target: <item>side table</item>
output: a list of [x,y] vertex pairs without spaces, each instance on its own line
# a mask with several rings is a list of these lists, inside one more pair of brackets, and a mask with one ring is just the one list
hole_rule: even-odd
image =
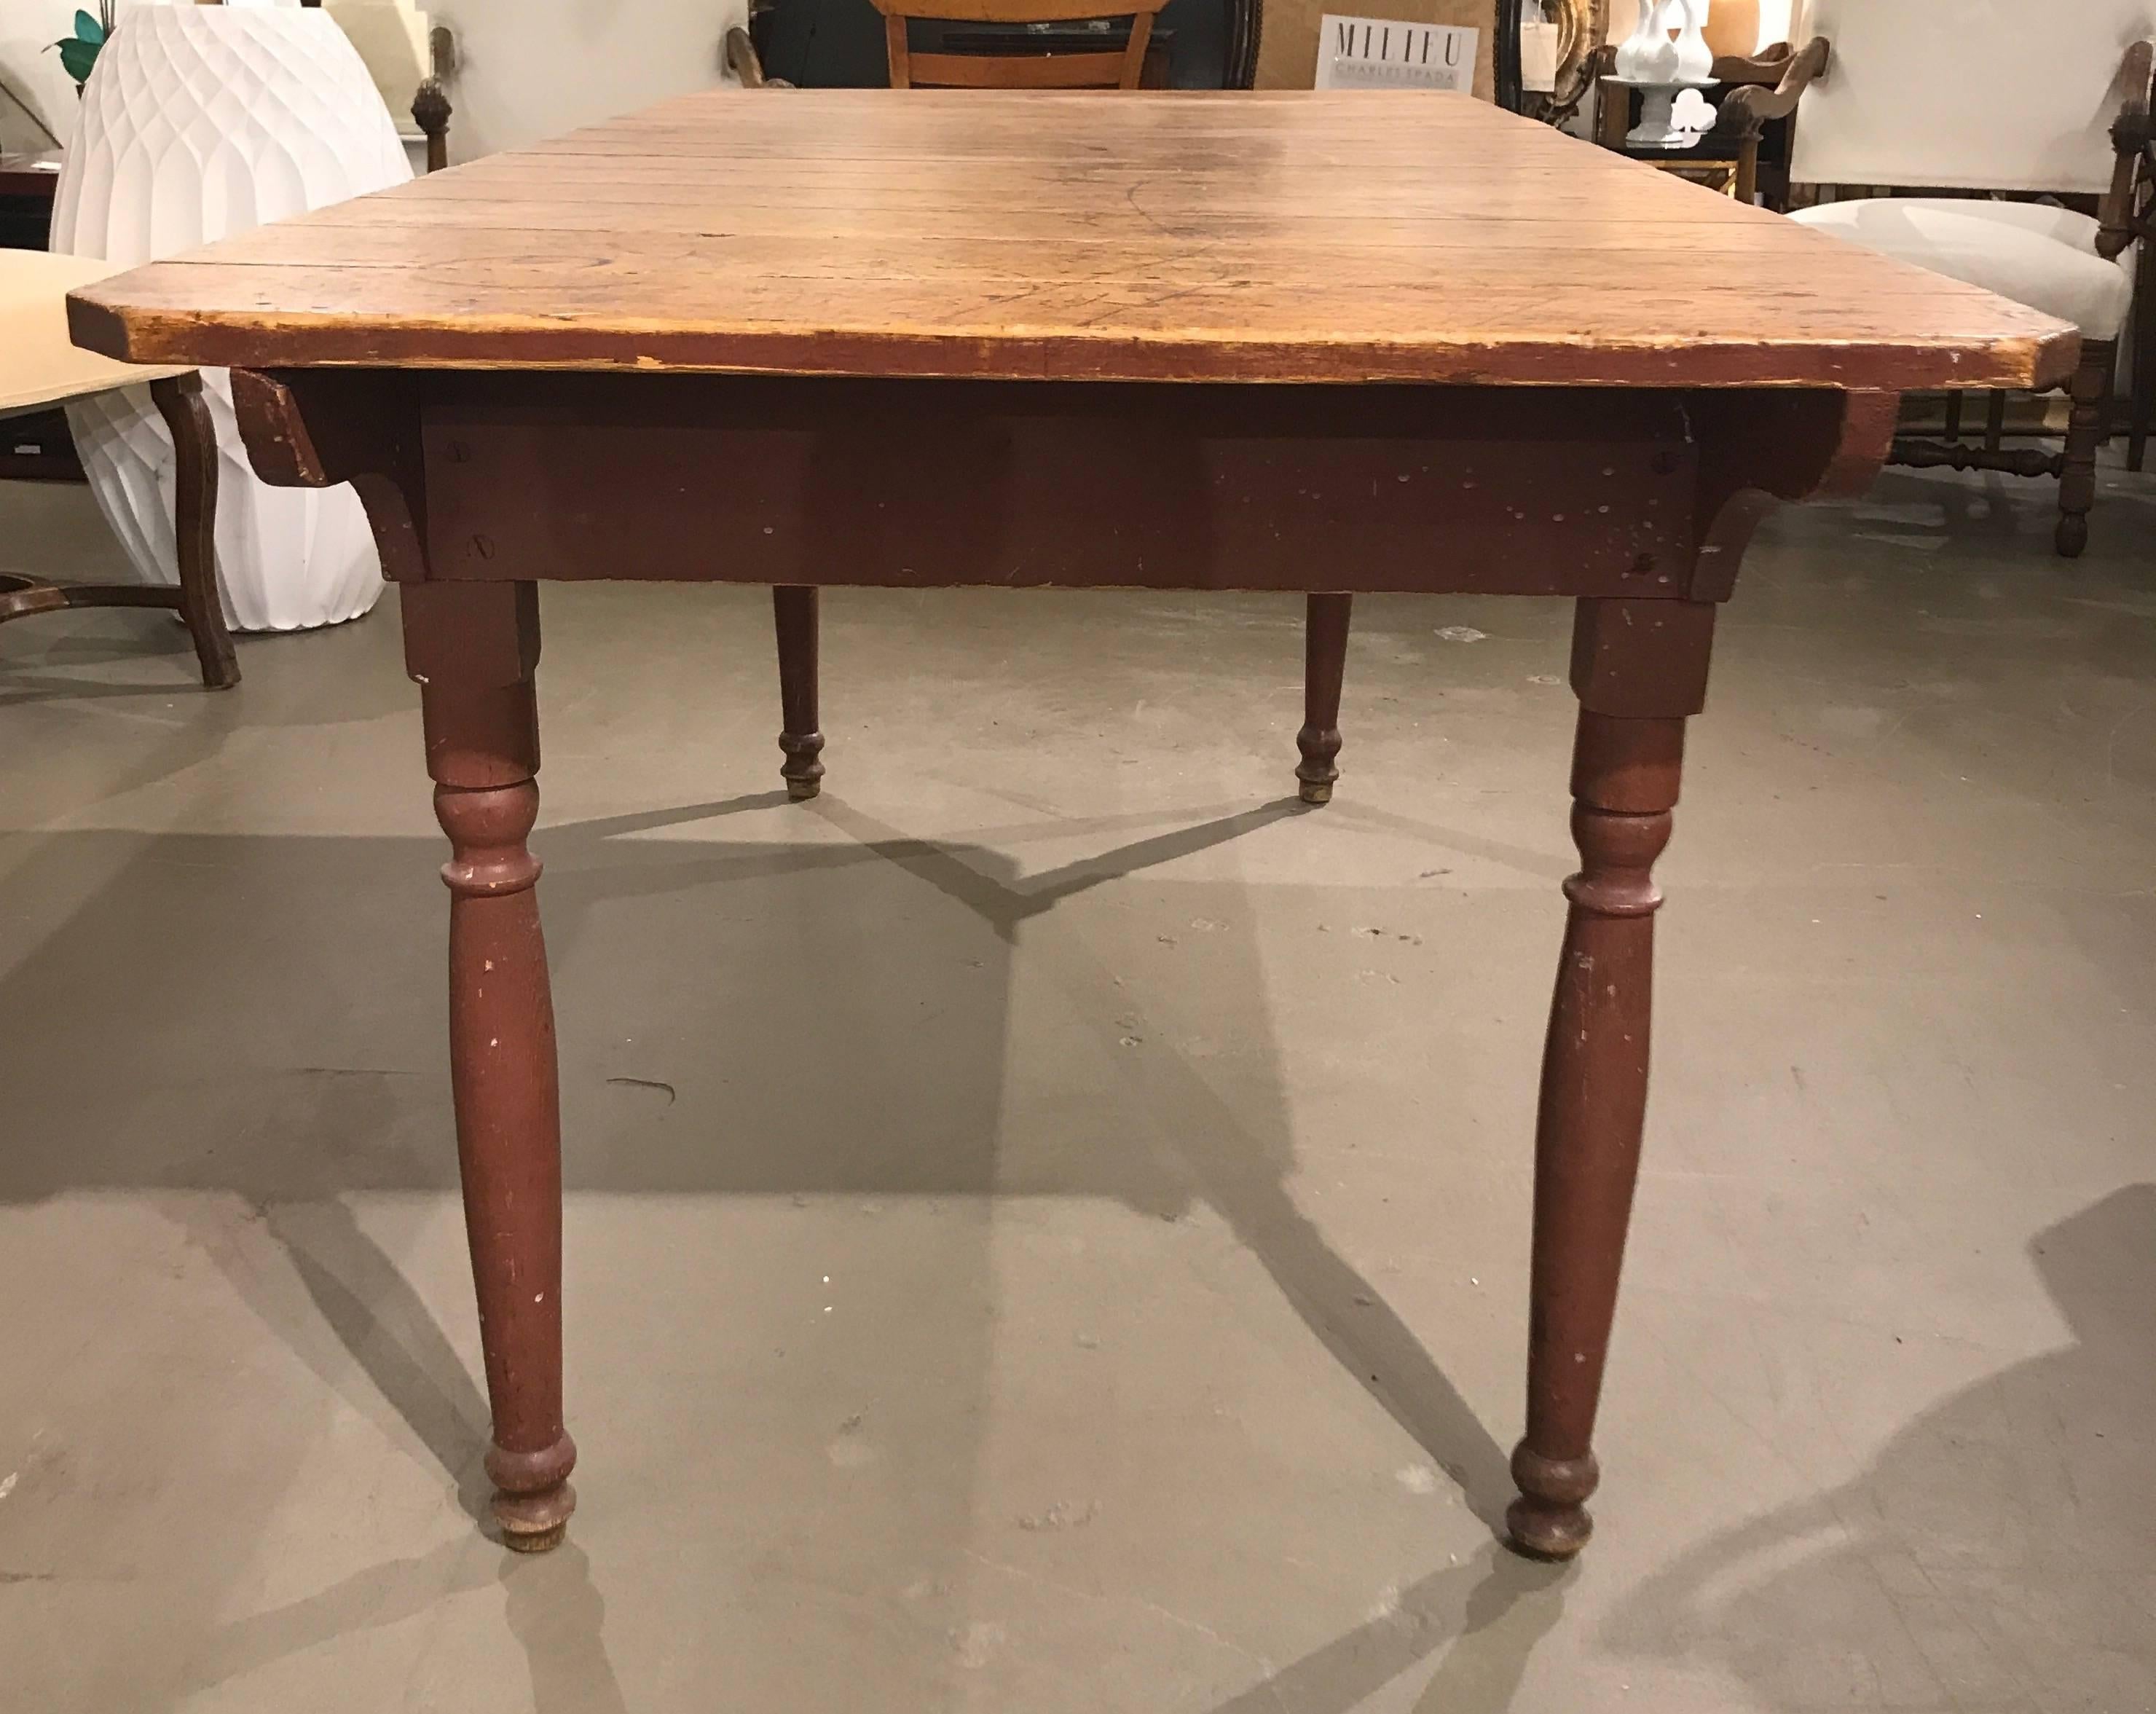
[[[62,156],[56,151],[34,154],[0,153],[0,248],[43,251],[47,249]],[[0,480],[85,480],[63,411],[54,408],[12,417],[0,431]]]

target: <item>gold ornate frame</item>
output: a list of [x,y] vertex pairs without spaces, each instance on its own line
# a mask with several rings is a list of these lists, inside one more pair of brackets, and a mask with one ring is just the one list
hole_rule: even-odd
[[1560,124],[1575,114],[1594,82],[1597,57],[1608,31],[1609,0],[1554,0],[1549,9],[1556,13],[1559,29],[1558,64],[1553,92],[1532,99],[1540,106],[1535,115],[1551,124]]

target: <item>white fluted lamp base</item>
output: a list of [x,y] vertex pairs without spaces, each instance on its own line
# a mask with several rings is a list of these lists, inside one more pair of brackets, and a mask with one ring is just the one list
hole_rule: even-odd
[[[295,6],[209,7],[177,4],[128,9],[84,91],[81,122],[57,190],[53,237],[55,249],[131,264],[147,261],[408,180],[412,172],[388,113],[356,50],[327,13]],[[349,488],[316,491],[272,489],[252,475],[239,436],[226,374],[208,371],[206,392],[219,436],[222,486],[216,538],[219,580],[230,623],[242,630],[288,630],[336,624],[367,612],[382,591],[378,558],[357,497]],[[97,501],[144,581],[172,583],[178,577],[172,521],[173,454],[168,432],[142,387],[69,406],[70,422]]]

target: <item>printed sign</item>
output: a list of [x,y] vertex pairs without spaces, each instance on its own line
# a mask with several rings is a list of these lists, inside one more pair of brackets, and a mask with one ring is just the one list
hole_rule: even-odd
[[1315,88],[1412,87],[1468,92],[1471,90],[1481,32],[1476,28],[1328,14],[1322,16]]

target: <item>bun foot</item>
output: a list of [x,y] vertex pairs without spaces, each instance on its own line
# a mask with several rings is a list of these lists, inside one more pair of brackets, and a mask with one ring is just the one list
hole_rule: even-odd
[[1583,1505],[1547,1502],[1524,1496],[1514,1501],[1507,1512],[1508,1543],[1514,1551],[1528,1558],[1546,1562],[1565,1562],[1575,1557],[1587,1544],[1593,1533],[1593,1519]]
[[549,1551],[561,1544],[577,1501],[573,1487],[566,1482],[542,1493],[522,1495],[497,1492],[492,1501],[491,1511],[502,1535],[504,1545],[520,1553],[536,1554]]
[[560,1543],[577,1502],[575,1491],[567,1479],[577,1460],[573,1442],[565,1432],[551,1445],[534,1452],[514,1453],[496,1446],[490,1450],[485,1460],[486,1471],[496,1487],[490,1507],[506,1546],[521,1553],[546,1552]]
[[1599,1465],[1592,1453],[1570,1459],[1548,1459],[1523,1444],[1515,1450],[1511,1470],[1522,1491],[1506,1514],[1511,1546],[1527,1557],[1548,1561],[1566,1561],[1578,1555],[1593,1535],[1593,1522],[1584,1504],[1599,1484]]
[[798,803],[818,796],[825,769],[819,758],[825,741],[819,731],[788,731],[782,733],[778,742],[786,759],[782,770],[790,800]]
[[1298,732],[1297,742],[1301,760],[1296,770],[1302,803],[1321,806],[1331,801],[1334,784],[1340,774],[1335,762],[1343,745],[1338,728],[1306,725]]

